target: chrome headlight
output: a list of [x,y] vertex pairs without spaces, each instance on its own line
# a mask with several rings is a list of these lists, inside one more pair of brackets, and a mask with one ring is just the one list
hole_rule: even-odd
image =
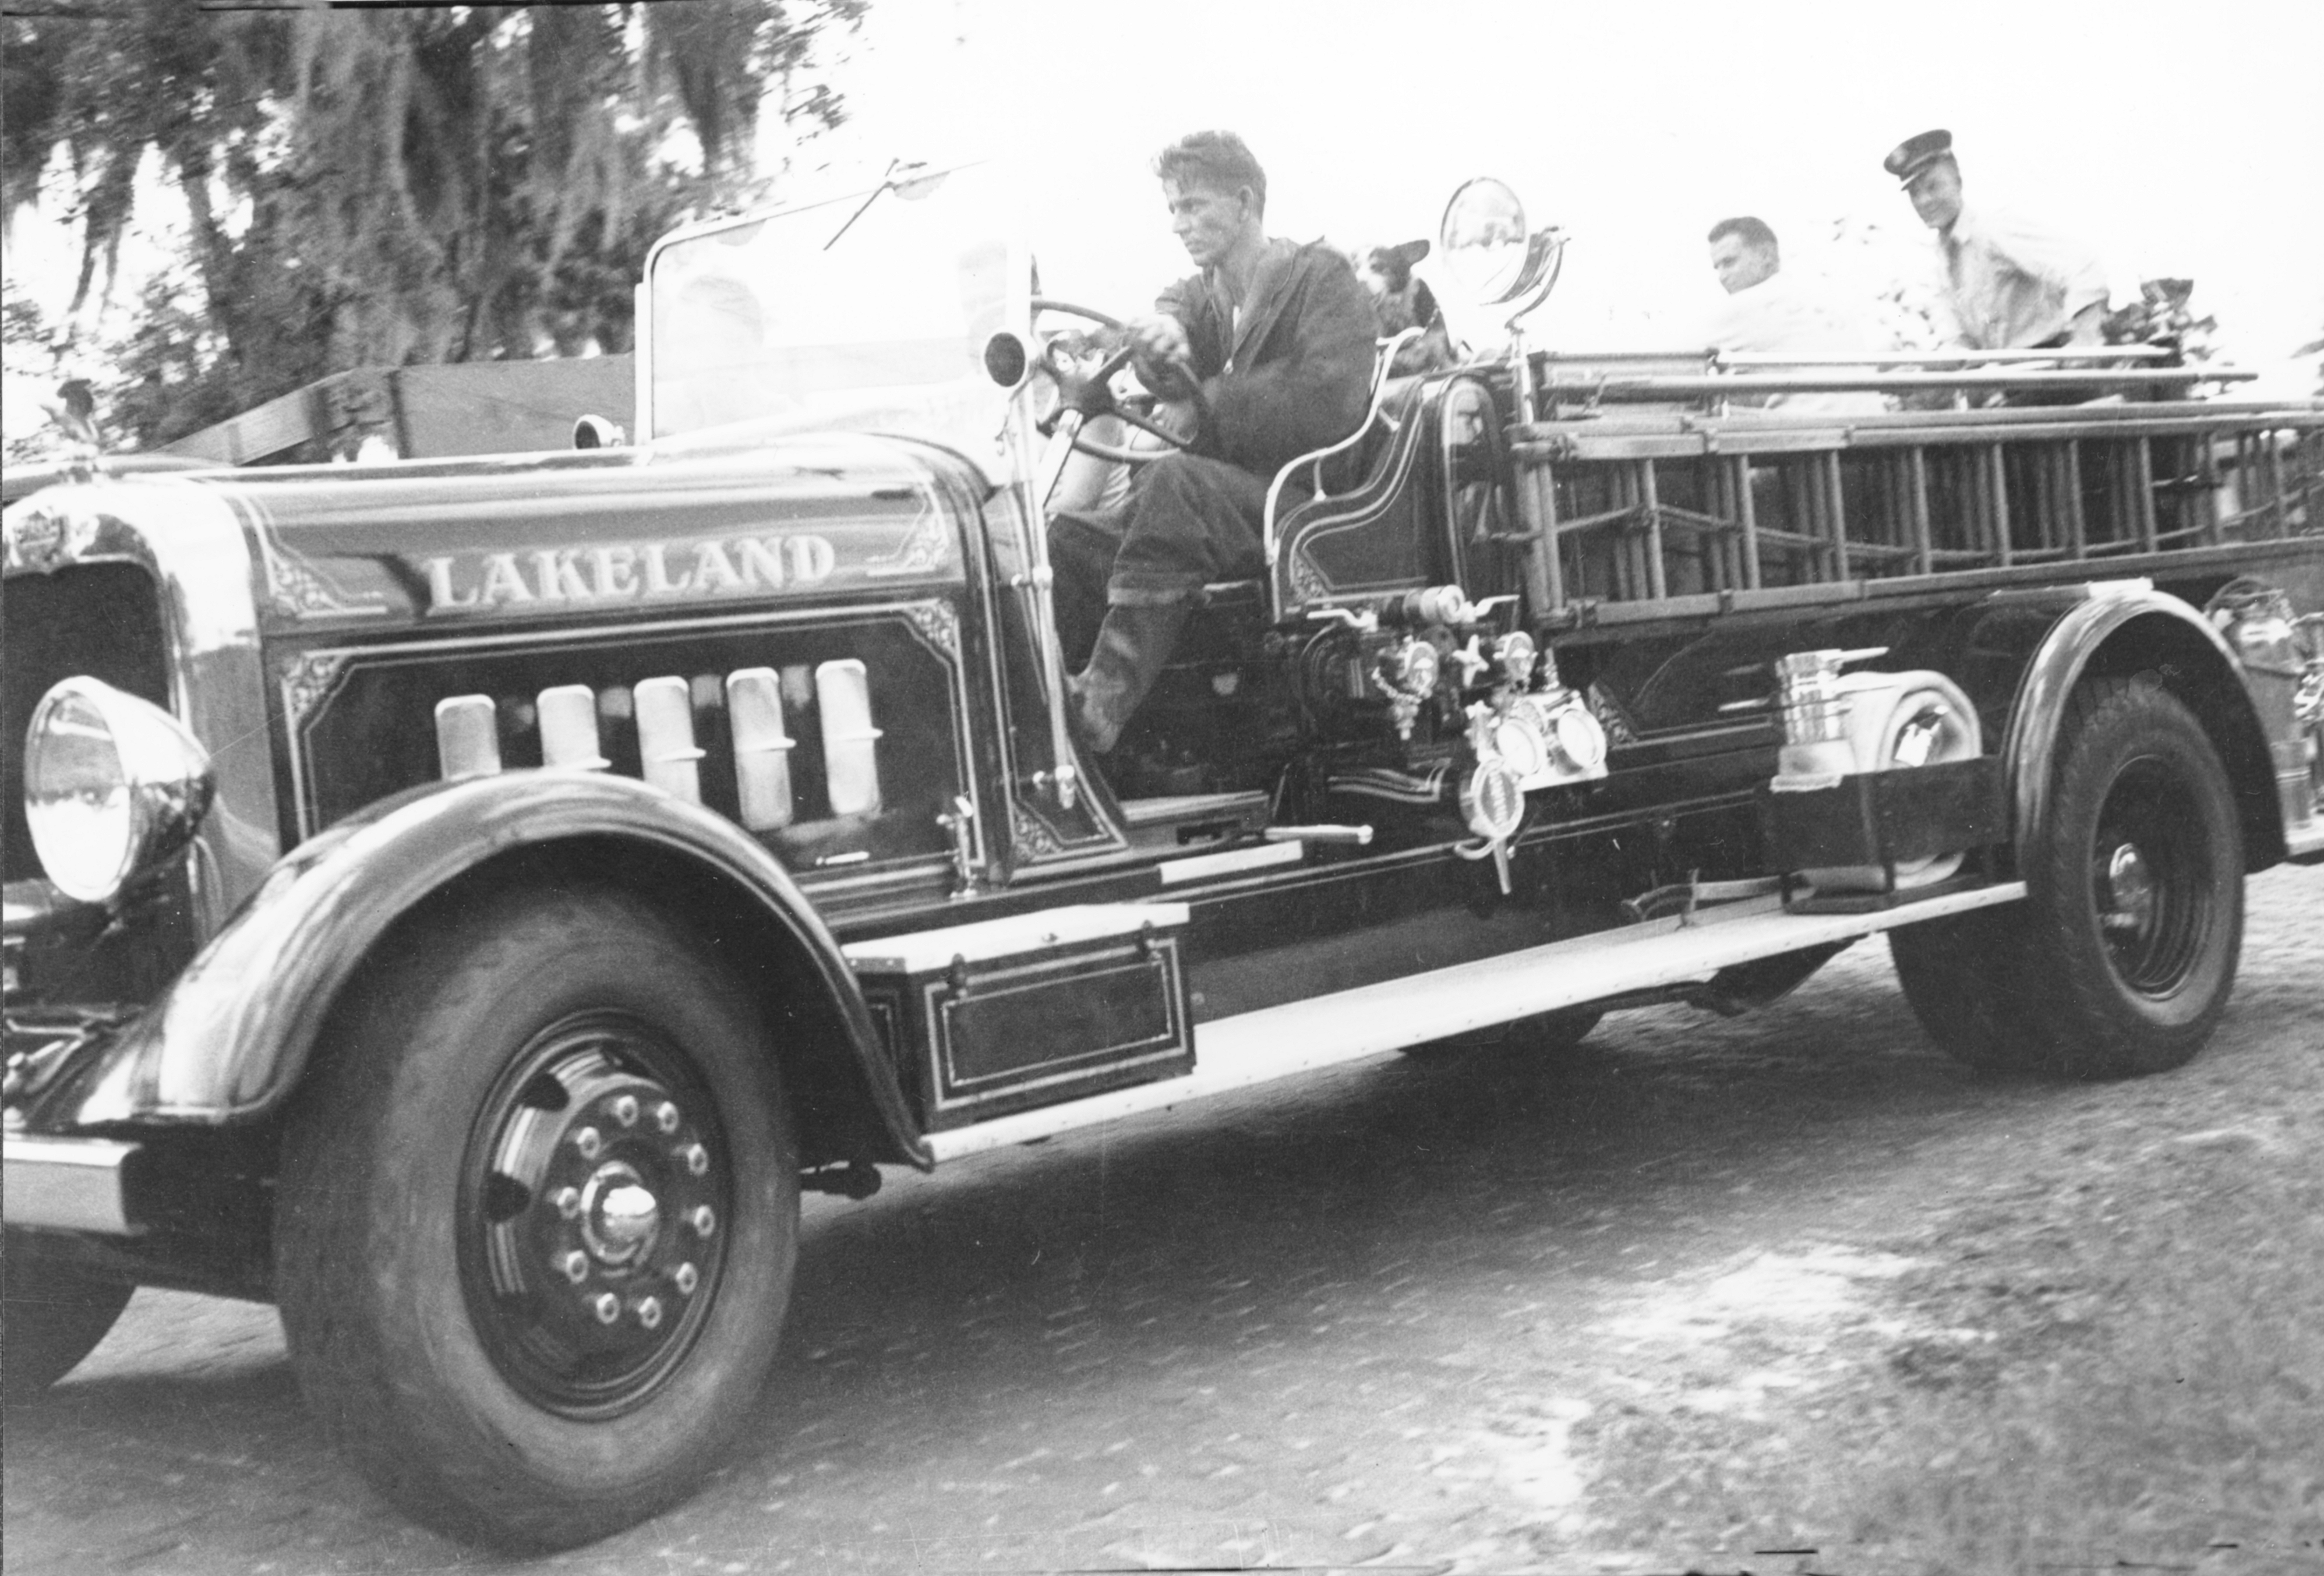
[[196,739],[169,713],[94,678],[76,676],[54,686],[36,705],[27,733],[23,753],[25,808],[32,842],[50,880],[64,894],[86,902],[109,901],[133,880],[162,866],[191,842],[216,790],[209,756]]

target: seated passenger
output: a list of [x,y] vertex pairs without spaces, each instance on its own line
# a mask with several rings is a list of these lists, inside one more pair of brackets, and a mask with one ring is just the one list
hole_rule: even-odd
[[[1870,327],[1820,292],[1805,288],[1782,270],[1779,243],[1772,228],[1756,217],[1743,216],[1721,219],[1709,233],[1711,267],[1729,298],[1705,330],[1710,344],[1720,352],[1811,355],[1820,353],[1856,353],[1877,348]],[[1886,407],[1882,396],[1867,391],[1766,395],[1735,401],[1798,413],[1840,414],[1878,412]]]
[[[1263,229],[1266,177],[1246,144],[1231,132],[1196,132],[1165,150],[1155,162],[1176,233],[1200,272],[1165,289],[1154,314],[1129,325],[1139,379],[1161,399],[1191,401],[1196,424],[1189,448],[1143,465],[1122,512],[1057,517],[1049,530],[1060,625],[1070,650],[1075,625],[1097,624],[1088,665],[1068,681],[1073,718],[1087,743],[1108,752],[1167,663],[1193,599],[1209,581],[1252,576],[1264,569],[1260,539],[1267,491],[1277,471],[1294,457],[1346,437],[1365,416],[1375,355],[1373,309],[1345,258],[1325,247],[1270,239]],[[1102,619],[1091,618],[1102,595]]]

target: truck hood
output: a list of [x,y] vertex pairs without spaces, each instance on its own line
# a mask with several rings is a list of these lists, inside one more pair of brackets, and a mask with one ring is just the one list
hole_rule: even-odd
[[[132,525],[181,489],[198,488],[222,498],[242,521],[252,543],[259,625],[276,632],[460,622],[521,623],[752,604],[955,585],[965,577],[962,520],[990,490],[976,468],[947,450],[913,440],[855,435],[767,437],[734,432],[642,448],[369,465],[285,467],[104,482],[96,506]],[[76,507],[53,492],[25,502],[24,510]]]

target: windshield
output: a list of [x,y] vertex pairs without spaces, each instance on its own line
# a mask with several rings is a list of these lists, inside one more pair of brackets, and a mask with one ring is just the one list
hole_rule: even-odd
[[760,218],[719,224],[663,243],[650,265],[648,298],[651,436],[662,438],[744,420],[789,427],[899,431],[933,438],[989,460],[1009,397],[983,371],[982,348],[991,333],[1027,321],[1028,280],[1010,203],[990,167],[973,166],[930,175],[900,173],[881,188]]

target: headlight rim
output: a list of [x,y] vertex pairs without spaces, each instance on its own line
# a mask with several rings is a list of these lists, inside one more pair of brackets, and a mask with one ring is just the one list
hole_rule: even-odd
[[[88,675],[74,675],[51,685],[33,707],[23,742],[23,805],[28,832],[43,875],[53,888],[81,903],[112,904],[170,866],[194,840],[216,795],[217,779],[208,753],[180,720],[160,706]],[[104,731],[126,801],[117,857],[100,862],[109,871],[100,881],[86,874],[93,861],[66,859],[56,846],[60,836],[86,835],[87,826],[60,829],[36,795],[60,710],[69,703],[86,706]]]

